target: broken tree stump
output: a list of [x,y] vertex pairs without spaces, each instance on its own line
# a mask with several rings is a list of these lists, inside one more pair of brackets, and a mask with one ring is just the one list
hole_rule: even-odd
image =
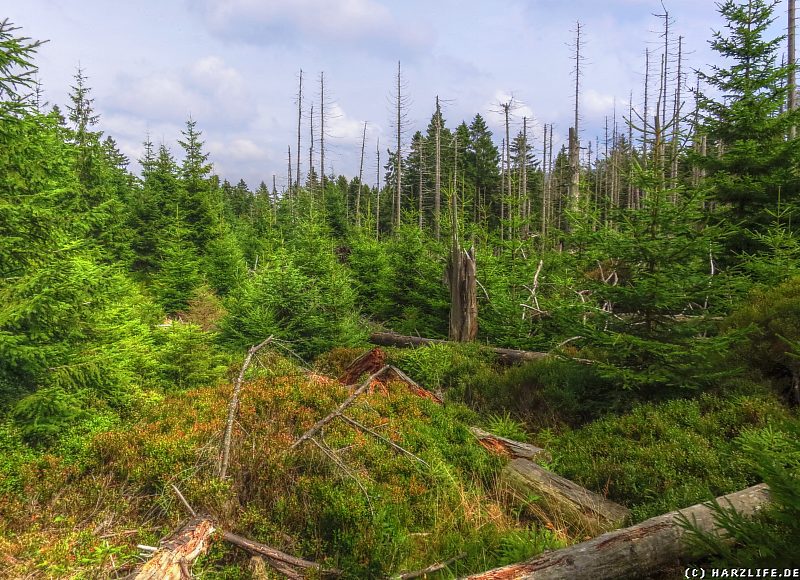
[[[685,540],[686,531],[681,523],[683,517],[702,531],[721,535],[722,531],[715,519],[715,514],[708,504],[704,503],[655,517],[636,525],[606,533],[591,540],[558,550],[548,552],[525,562],[511,565],[470,576],[468,580],[557,580],[568,578],[575,580],[607,580],[627,578],[642,578],[665,568],[698,560],[702,555],[693,551]],[[744,516],[753,516],[765,507],[769,501],[769,490],[765,483],[717,498],[719,505],[726,509],[733,509]]]
[[501,471],[501,480],[525,499],[532,496],[542,499],[547,507],[547,512],[559,519],[585,532],[596,533],[613,529],[622,524],[629,514],[628,509],[608,499],[550,471],[527,459],[517,458],[509,462]]
[[360,377],[365,374],[373,374],[386,365],[386,355],[380,348],[376,347],[366,352],[357,358],[347,366],[338,381],[342,384],[347,386],[355,384]]
[[154,554],[138,571],[133,578],[137,580],[184,580],[191,577],[189,570],[194,560],[206,551],[210,545],[215,528],[213,521],[205,516],[195,516],[171,536],[161,542],[161,546]]
[[[428,346],[434,344],[452,344],[451,342],[444,340],[402,335],[391,332],[378,332],[370,335],[370,342],[377,345],[383,346],[406,347],[419,347]],[[499,361],[508,364],[518,363],[541,360],[550,356],[548,353],[511,349],[481,345],[481,348],[492,352],[497,355]]]

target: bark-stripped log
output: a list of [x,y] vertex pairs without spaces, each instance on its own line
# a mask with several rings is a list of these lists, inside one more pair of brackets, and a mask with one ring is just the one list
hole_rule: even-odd
[[[382,346],[407,347],[415,347],[428,346],[434,344],[451,344],[449,341],[402,335],[390,332],[379,332],[370,335],[370,342]],[[501,362],[509,363],[525,362],[539,360],[549,357],[548,353],[518,350],[486,346],[482,346],[482,348],[494,352],[498,357]]]
[[[680,524],[682,515],[702,531],[720,534],[721,530],[716,521],[712,509],[706,504],[699,504],[652,518],[634,526],[606,533],[589,541],[547,553],[523,563],[508,566],[469,576],[469,580],[560,580],[566,578],[577,580],[608,580],[622,578],[642,578],[668,567],[693,561],[701,557],[688,546],[684,538],[686,531]],[[769,500],[768,486],[761,484],[716,499],[724,509],[734,509],[744,516],[752,516],[765,507]]]
[[195,559],[207,550],[212,540],[212,535],[215,530],[214,524],[207,516],[197,516],[190,520],[174,534],[162,542],[160,548],[155,553],[139,570],[134,576],[134,580],[183,580],[187,578],[187,573]]
[[482,446],[491,452],[516,458],[521,458],[533,461],[541,460],[548,461],[552,458],[549,453],[543,449],[529,444],[516,441],[490,433],[476,427],[469,427],[470,430]]
[[622,524],[629,514],[628,509],[567,479],[553,473],[526,459],[519,458],[511,461],[502,469],[501,480],[523,497],[536,496],[542,497],[551,511],[558,512],[559,518],[588,531],[606,531],[617,527]]

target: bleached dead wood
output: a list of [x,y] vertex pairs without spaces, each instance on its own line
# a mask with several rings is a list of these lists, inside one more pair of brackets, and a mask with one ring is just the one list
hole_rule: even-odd
[[490,433],[476,427],[470,427],[469,429],[482,445],[488,450],[494,452],[500,452],[514,458],[521,458],[533,461],[540,460],[548,460],[551,458],[549,453],[544,449],[525,443],[513,440]]
[[[607,580],[627,578],[643,578],[660,570],[699,559],[702,555],[692,550],[685,539],[686,531],[681,522],[683,517],[702,531],[722,535],[721,530],[709,505],[704,503],[655,517],[636,525],[606,533],[591,540],[558,550],[548,552],[528,561],[469,576],[469,580],[560,580],[566,578],[574,580]],[[763,483],[716,499],[724,509],[733,509],[745,516],[753,516],[765,507],[769,501],[768,487]]]
[[564,520],[580,523],[588,530],[607,530],[612,529],[623,523],[629,514],[628,509],[608,499],[546,469],[527,459],[517,458],[509,462],[501,471],[501,479],[511,488],[526,498],[532,495],[542,497],[548,505],[560,511]]
[[257,345],[253,345],[248,351],[240,372],[235,383],[232,395],[229,404],[225,430],[223,436],[223,441],[221,454],[218,466],[218,476],[220,480],[226,477],[230,456],[230,451],[234,421],[239,404],[239,398],[241,389],[245,374],[251,362],[254,355],[265,346],[272,341],[273,337],[269,337]]
[[191,577],[189,570],[194,560],[206,551],[211,544],[215,526],[212,520],[206,516],[198,516],[191,519],[174,534],[162,542],[160,547],[146,563],[133,576],[134,580],[184,580]]

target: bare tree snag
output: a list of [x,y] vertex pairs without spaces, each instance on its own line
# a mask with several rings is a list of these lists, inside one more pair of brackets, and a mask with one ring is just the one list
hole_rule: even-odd
[[223,442],[221,455],[218,467],[218,475],[219,479],[225,479],[229,464],[231,443],[234,421],[238,409],[240,393],[245,374],[251,362],[254,355],[265,346],[272,341],[273,335],[269,337],[257,345],[252,346],[248,351],[240,372],[234,385],[234,389],[229,403],[227,420],[223,438]]
[[[369,339],[371,343],[382,346],[407,347],[422,347],[434,344],[446,344],[450,341],[402,335],[390,332],[379,332],[371,334]],[[483,349],[491,351],[496,354],[501,362],[508,363],[526,362],[544,359],[551,355],[547,353],[486,346],[481,345]]]
[[300,68],[299,76],[298,95],[297,102],[298,106],[297,127],[296,174],[295,192],[299,191],[301,175],[300,170],[301,133],[302,107],[302,88],[303,72]]
[[546,450],[526,443],[516,441],[490,433],[476,427],[469,427],[472,434],[477,438],[479,443],[490,452],[505,455],[514,458],[521,458],[533,461],[540,460],[550,460],[551,456]]
[[209,548],[215,528],[214,523],[206,516],[199,516],[191,519],[175,533],[161,543],[161,547],[155,553],[138,571],[133,578],[137,580],[185,580],[192,577],[188,571],[195,559],[204,553]]
[[557,509],[565,519],[589,530],[607,530],[615,528],[623,522],[629,514],[628,509],[563,477],[557,475],[526,459],[518,458],[511,461],[505,466],[501,474],[501,479],[512,489],[525,497],[532,495],[543,497],[547,503]]
[[[686,563],[696,560],[699,556],[683,541],[686,531],[680,523],[683,517],[703,531],[722,535],[709,504],[698,504],[693,506],[649,519],[637,525],[607,533],[588,541],[558,550],[549,552],[523,563],[516,564],[470,576],[469,580],[559,580],[565,578],[576,580],[608,580],[622,578],[643,578],[654,572],[674,565],[678,562]],[[750,488],[720,497],[716,500],[723,508],[735,510],[744,516],[752,516],[765,507],[769,501],[768,487],[763,483]]]
[[451,250],[449,262],[447,268],[447,277],[451,300],[450,311],[449,339],[456,342],[471,342],[477,337],[478,319],[475,250],[473,246],[468,250],[463,250],[456,240]]
[[[788,100],[787,107],[790,113],[797,107],[796,61],[796,52],[795,48],[796,40],[796,0],[788,0],[788,28],[787,32],[788,40]],[[790,139],[796,138],[796,126],[792,125],[790,128]]]
[[355,223],[357,228],[360,228],[361,224],[361,197],[363,177],[363,169],[365,146],[366,138],[367,122],[365,122],[363,130],[359,172],[359,178],[358,187],[356,195],[355,214]]

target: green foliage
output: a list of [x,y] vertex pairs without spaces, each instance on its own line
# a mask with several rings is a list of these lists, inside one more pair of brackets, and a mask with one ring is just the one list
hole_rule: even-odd
[[502,414],[493,414],[488,416],[486,422],[488,430],[495,435],[522,442],[526,442],[529,436],[525,429],[524,424],[514,419],[508,411]]
[[552,468],[558,473],[591,489],[607,491],[609,498],[631,507],[636,519],[644,519],[743,488],[756,482],[757,475],[748,462],[747,455],[733,442],[736,437],[747,430],[788,422],[789,415],[774,398],[763,395],[742,395],[730,398],[707,395],[694,400],[675,400],[660,404],[646,404],[635,407],[630,413],[617,417],[609,416],[577,430],[559,436],[544,432],[535,439],[553,454]]
[[[698,95],[704,133],[709,137],[708,156],[696,158],[708,174],[706,185],[736,221],[742,221],[753,230],[761,230],[772,221],[766,209],[780,203],[780,199],[790,203],[797,201],[798,181],[794,167],[800,153],[800,140],[786,138],[790,126],[797,124],[799,111],[784,110],[789,87],[785,80],[788,75],[789,66],[778,66],[776,62],[784,37],[771,38],[767,36],[777,2],[770,0],[751,0],[744,2],[728,0],[719,4],[719,10],[726,23],[727,32],[715,32],[710,46],[729,63],[729,67],[715,67],[712,74],[701,74],[700,79],[720,97],[709,97],[701,91]],[[747,249],[745,237],[730,239],[732,249]]]
[[280,250],[261,262],[257,271],[243,282],[230,296],[226,303],[228,314],[221,323],[222,339],[227,343],[242,348],[259,342],[270,335],[291,341],[295,350],[303,355],[315,355],[336,345],[346,346],[353,344],[364,334],[358,327],[356,299],[345,270],[337,262],[332,249],[315,248],[307,241],[297,244],[292,252]]
[[769,487],[770,503],[766,509],[752,517],[746,517],[714,501],[712,505],[716,521],[733,541],[721,541],[718,535],[700,531],[690,522],[685,520],[681,523],[691,532],[689,539],[696,548],[702,549],[702,554],[711,554],[712,566],[795,568],[800,564],[800,559],[796,547],[800,541],[800,436],[800,427],[795,421],[787,430],[780,430],[769,427],[746,431],[739,436],[738,441],[751,466]]
[[223,376],[227,368],[221,356],[217,353],[211,336],[195,325],[176,322],[157,331],[155,344],[158,354],[158,384],[166,392],[200,387],[217,383]]
[[768,376],[779,379],[785,379],[786,384],[796,385],[800,379],[800,365],[798,344],[800,340],[800,277],[795,277],[774,288],[754,290],[743,304],[728,318],[727,325],[732,329],[742,329],[747,332],[746,338],[736,347],[736,353],[739,358]]
[[64,430],[83,415],[82,401],[58,387],[42,388],[32,394],[25,397],[16,404],[12,412],[12,417],[19,426],[23,436],[28,442],[41,444],[51,442]]

